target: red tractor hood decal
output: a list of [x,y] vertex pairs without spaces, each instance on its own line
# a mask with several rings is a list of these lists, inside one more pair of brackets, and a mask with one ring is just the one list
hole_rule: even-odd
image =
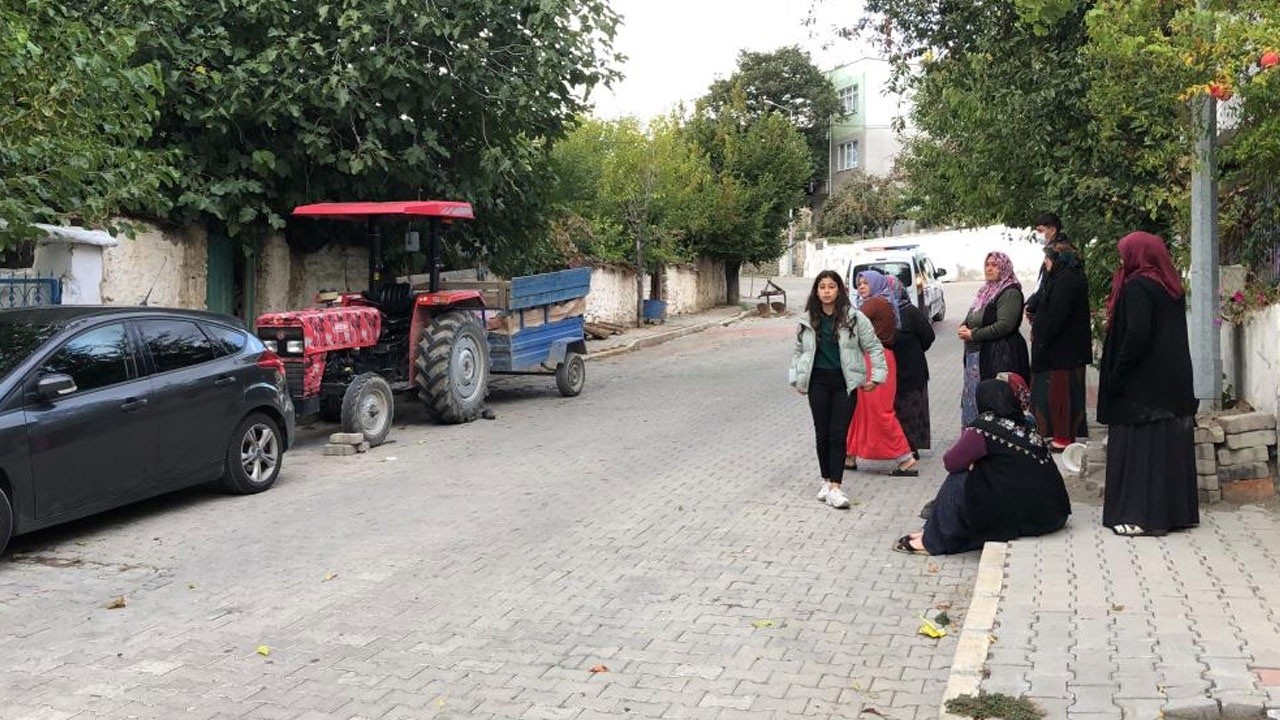
[[262,314],[257,320],[260,337],[269,337],[265,330],[272,328],[301,328],[305,345],[305,354],[310,355],[332,351],[371,346],[378,342],[381,328],[381,312],[375,307],[346,306]]

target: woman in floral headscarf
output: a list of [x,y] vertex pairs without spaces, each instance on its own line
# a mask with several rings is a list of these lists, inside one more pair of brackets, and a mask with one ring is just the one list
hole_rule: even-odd
[[1013,372],[1025,378],[1030,376],[1030,363],[1027,345],[1019,330],[1023,315],[1023,295],[1010,258],[1002,252],[991,252],[985,257],[984,272],[986,282],[979,291],[963,324],[958,328],[957,336],[965,342],[964,357],[964,382],[961,400],[961,420],[967,426],[978,414],[975,390],[982,380],[993,379],[1000,372]]

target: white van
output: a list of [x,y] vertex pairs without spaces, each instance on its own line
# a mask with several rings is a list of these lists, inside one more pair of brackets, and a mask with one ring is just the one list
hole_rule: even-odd
[[862,271],[868,269],[895,276],[905,288],[914,288],[917,305],[926,316],[936,322],[943,321],[946,313],[946,302],[940,278],[946,274],[946,270],[937,268],[917,244],[880,244],[870,243],[857,248],[856,253],[849,263],[846,280],[852,290],[857,274]]

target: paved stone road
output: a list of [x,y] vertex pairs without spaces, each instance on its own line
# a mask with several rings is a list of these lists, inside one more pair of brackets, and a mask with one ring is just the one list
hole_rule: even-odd
[[[889,552],[892,538],[919,525],[915,513],[937,486],[941,459],[926,455],[921,479],[899,479],[862,472],[845,481],[856,507],[845,513],[819,505],[808,406],[784,384],[793,319],[753,319],[631,354],[589,363],[587,390],[577,399],[561,399],[548,378],[509,380],[491,397],[499,419],[451,428],[418,424],[408,411],[391,444],[354,458],[322,458],[315,436],[289,456],[279,486],[263,495],[238,499],[203,490],[181,493],[69,526],[17,539],[0,570],[0,718],[569,718],[622,717],[717,718],[858,717],[866,707],[898,720],[936,716],[955,640],[917,636],[918,614],[946,602],[961,622],[978,556],[926,559]],[[948,447],[957,430],[958,355],[951,319],[932,354],[935,447]]]

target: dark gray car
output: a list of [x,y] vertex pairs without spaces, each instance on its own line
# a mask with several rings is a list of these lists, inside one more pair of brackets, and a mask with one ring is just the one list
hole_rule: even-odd
[[235,318],[204,312],[151,308],[67,307],[0,309],[0,552],[11,536],[40,529],[184,487],[217,480],[231,493],[257,493],[274,485],[295,430],[294,410],[286,388],[283,363]]

